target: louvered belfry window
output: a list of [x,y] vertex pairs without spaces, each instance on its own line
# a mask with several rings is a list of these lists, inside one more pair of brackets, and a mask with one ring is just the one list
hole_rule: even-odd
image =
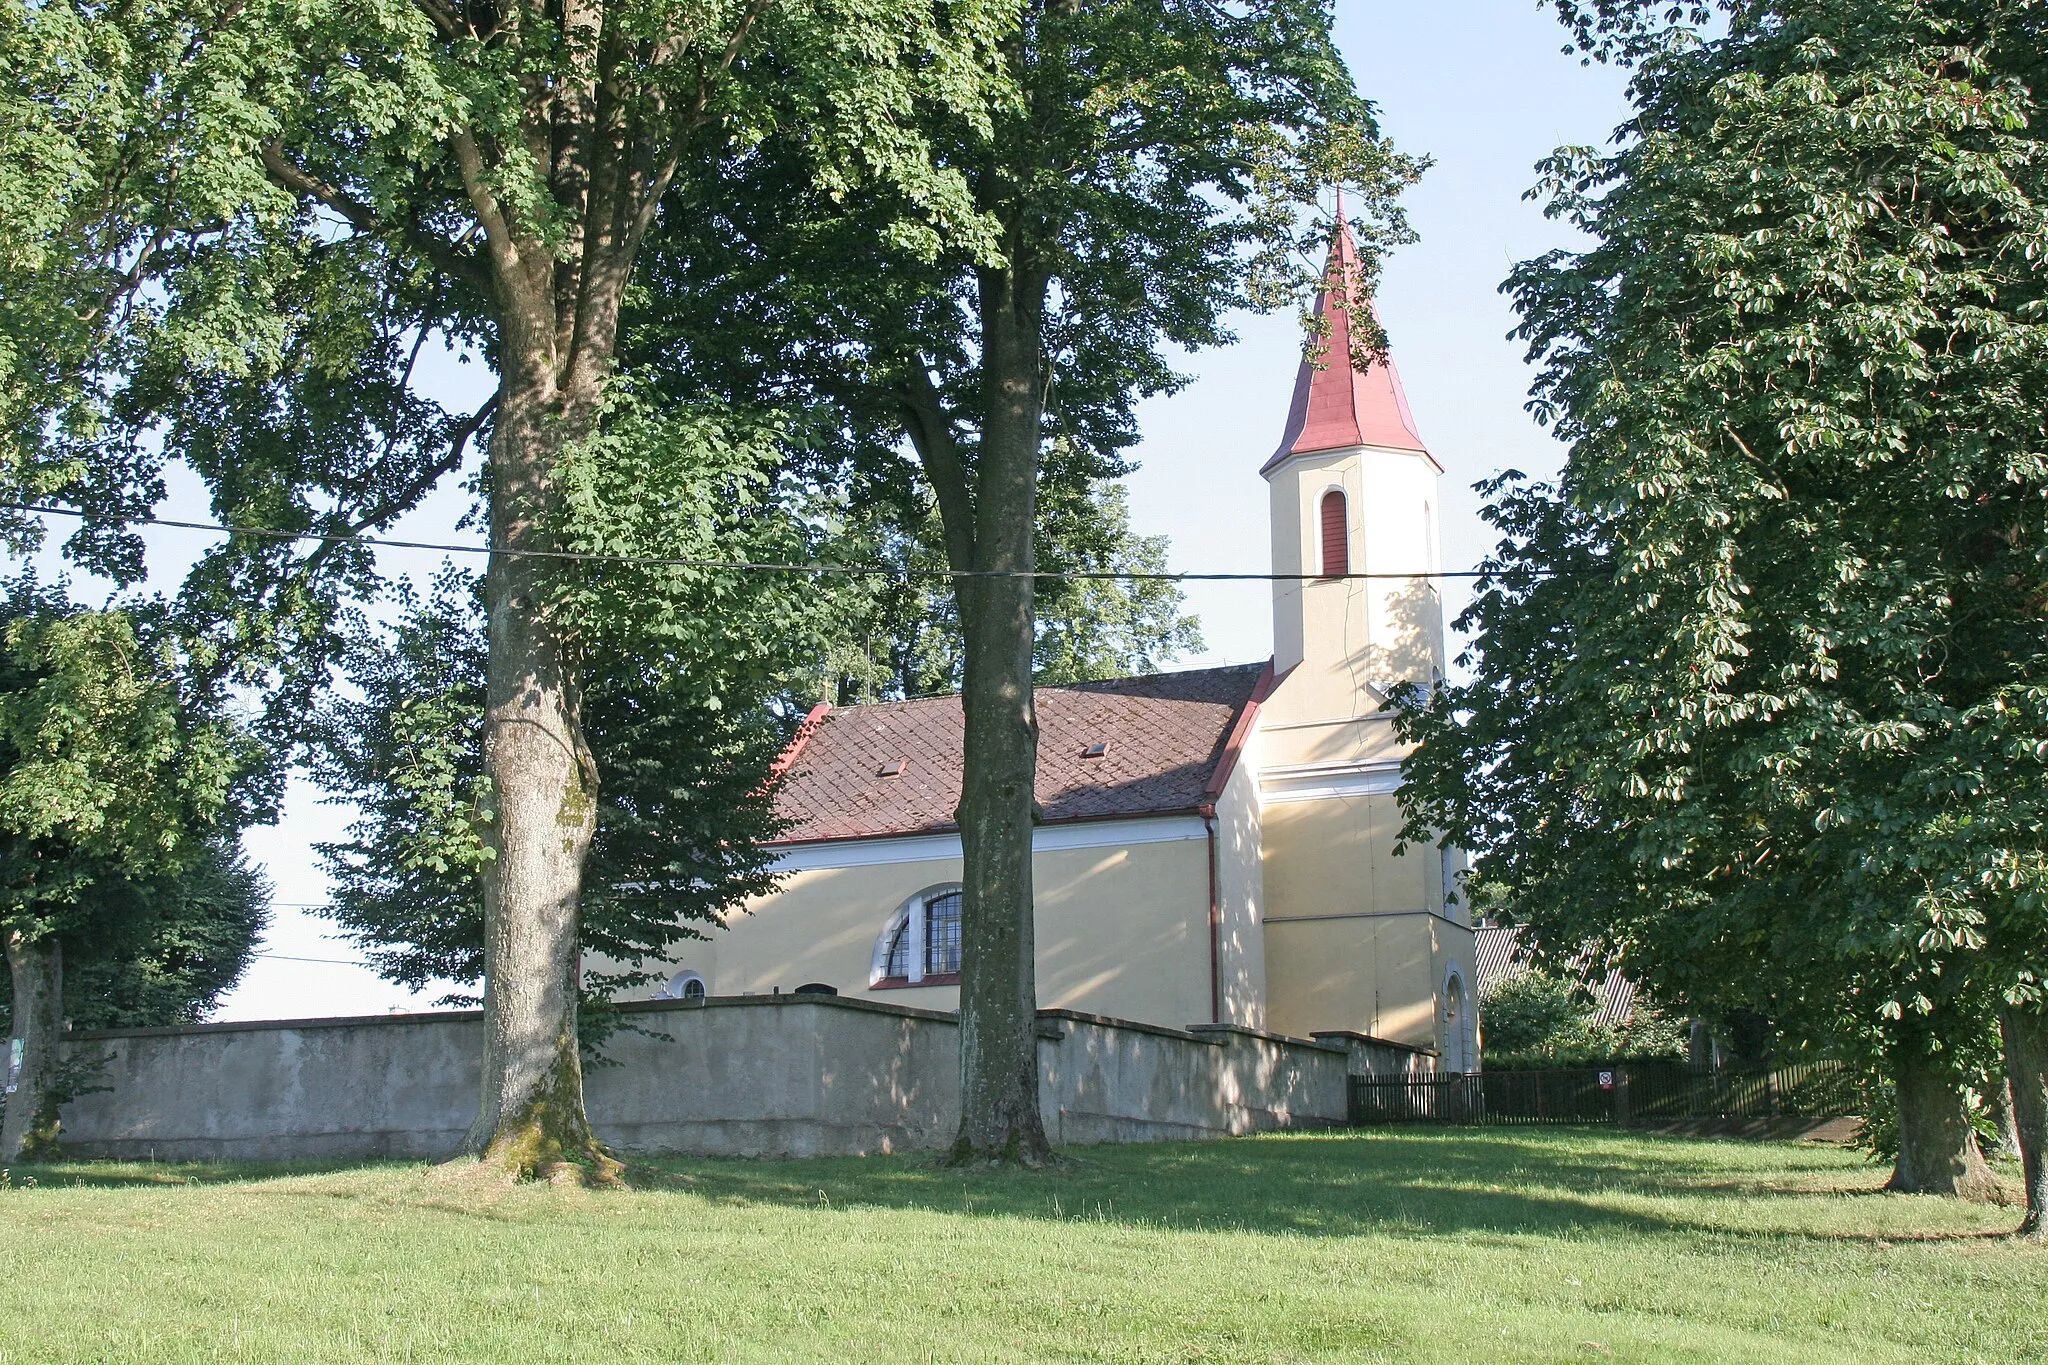
[[1324,494],[1320,506],[1322,575],[1326,577],[1341,577],[1349,573],[1347,500],[1343,492],[1333,489]]

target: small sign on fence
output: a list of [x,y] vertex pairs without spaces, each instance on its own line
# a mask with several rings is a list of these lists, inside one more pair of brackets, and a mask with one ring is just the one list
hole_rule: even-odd
[[1611,1070],[1601,1070],[1598,1074],[1598,1085],[1603,1090],[1613,1090],[1615,1085],[1615,1073]]

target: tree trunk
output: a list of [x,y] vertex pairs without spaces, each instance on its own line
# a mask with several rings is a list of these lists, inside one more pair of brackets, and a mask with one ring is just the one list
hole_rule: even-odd
[[2013,1115],[2019,1138],[2027,1210],[2018,1235],[2048,1241],[2048,1019],[2040,1012],[2009,1005],[2002,1013],[2001,1025],[2007,1073],[2011,1087]]
[[2013,1107],[2014,1101],[2013,1089],[2008,1079],[2001,1073],[1990,1077],[1990,1092],[1986,1098],[1988,1116],[1997,1133],[1991,1154],[2004,1159],[2018,1159],[2021,1154],[2021,1145]]
[[[1039,1166],[1051,1155],[1039,1107],[1032,848],[1037,729],[1033,692],[1034,617],[1033,582],[1028,576],[956,579],[964,646],[963,706],[965,719],[963,786],[958,814],[964,853],[960,1014],[962,1119],[952,1154],[955,1160],[994,1159]],[[981,280],[983,418],[974,493],[974,567],[987,573],[1026,574],[1035,568],[1036,491],[1043,418],[1042,286],[1019,285],[1014,273],[990,271]]]
[[54,1095],[63,1012],[61,943],[53,937],[32,940],[17,931],[6,932],[6,950],[13,993],[12,1048],[19,1048],[19,1068],[10,1070],[4,1113],[0,1121],[0,1161],[47,1159],[55,1154],[58,1122]]
[[[546,594],[547,559],[495,554],[485,576],[489,650],[484,767],[490,787],[489,859],[482,874],[485,917],[485,1048],[480,1109],[462,1151],[527,1177],[573,1162],[606,1178],[615,1168],[591,1130],[585,1111],[577,1029],[580,889],[583,866],[595,829],[597,776],[581,725],[574,663]],[[491,537],[498,548],[534,548],[544,535],[548,472],[568,434],[546,380],[519,382],[508,376],[491,444]]]
[[1899,1193],[1918,1193],[1975,1199],[1988,1197],[1994,1183],[1971,1126],[1960,1082],[1944,1055],[1927,1052],[1911,1034],[1895,1050],[1894,1074],[1897,1103],[1899,1151],[1888,1188]]

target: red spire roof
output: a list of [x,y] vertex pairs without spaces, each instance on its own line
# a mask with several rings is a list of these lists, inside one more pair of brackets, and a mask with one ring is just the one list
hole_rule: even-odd
[[[1326,266],[1326,284],[1315,300],[1314,315],[1328,320],[1327,338],[1320,357],[1305,357],[1298,372],[1284,436],[1262,474],[1290,455],[1367,445],[1428,453],[1415,427],[1397,371],[1390,362],[1372,362],[1362,373],[1351,365],[1351,318],[1346,309],[1334,306],[1330,296],[1334,290],[1349,299],[1359,284],[1359,256],[1344,210],[1340,188],[1336,210],[1337,224]],[[1319,370],[1311,359],[1323,362]]]

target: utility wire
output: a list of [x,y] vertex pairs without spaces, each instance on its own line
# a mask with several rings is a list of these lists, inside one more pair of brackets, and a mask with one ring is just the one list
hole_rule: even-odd
[[[1394,573],[1368,572],[1286,574],[1205,572],[951,570],[829,564],[804,564],[611,554],[541,549],[504,549],[484,545],[403,540],[362,535],[291,531],[164,518],[151,516],[120,523],[192,530],[277,541],[348,544],[589,563],[824,575],[868,576],[892,578],[1092,580],[1182,582],[1201,581],[1312,582],[1346,580],[1391,580],[1479,578],[1491,571],[1481,570]],[[0,502],[0,510],[88,519],[90,514],[72,509]]]

